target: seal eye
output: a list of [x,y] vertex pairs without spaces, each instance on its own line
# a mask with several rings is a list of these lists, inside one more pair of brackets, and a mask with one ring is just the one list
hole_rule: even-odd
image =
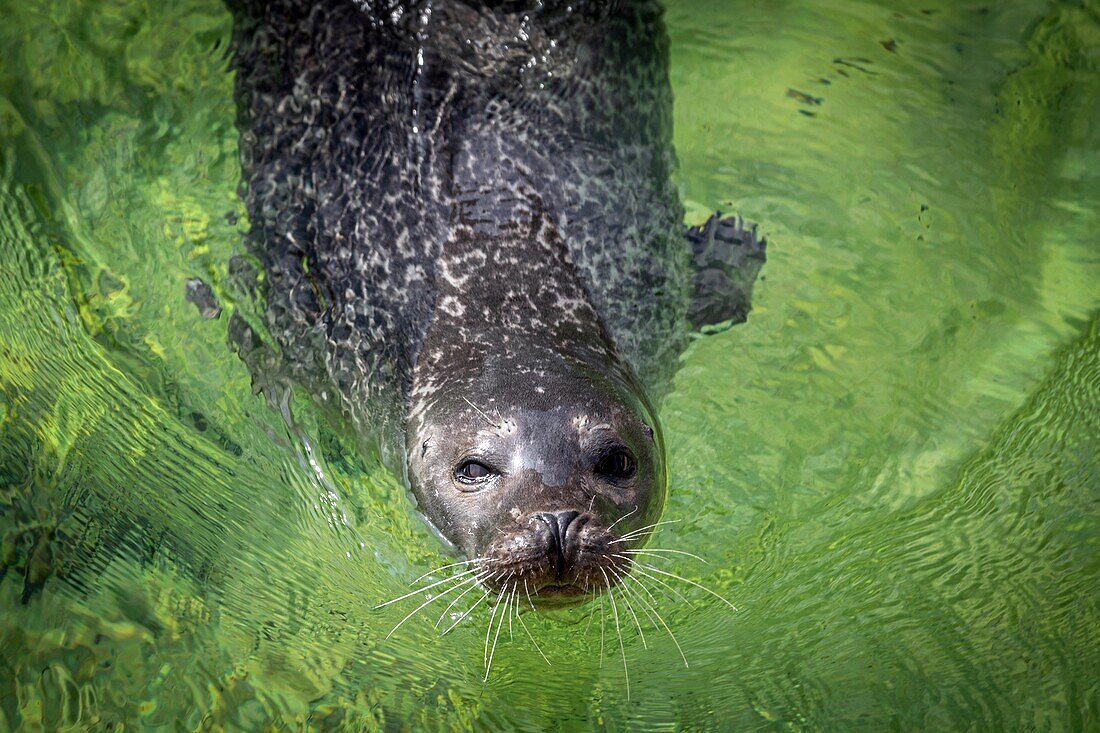
[[632,456],[624,449],[620,448],[613,450],[602,457],[595,466],[595,472],[603,477],[618,480],[630,478],[635,472],[635,462]]
[[454,474],[456,480],[460,483],[469,485],[481,483],[494,475],[494,471],[487,466],[475,460],[466,460],[457,467]]

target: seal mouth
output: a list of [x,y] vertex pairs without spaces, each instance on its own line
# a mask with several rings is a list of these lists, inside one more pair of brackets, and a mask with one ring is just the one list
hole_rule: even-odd
[[602,525],[595,517],[572,511],[554,513],[542,512],[531,515],[510,534],[497,538],[481,554],[479,560],[484,586],[497,591],[516,589],[519,594],[529,596],[534,606],[553,606],[576,605],[616,585],[629,571],[632,565],[631,558],[619,549],[621,538]]
[[572,583],[555,583],[541,586],[533,595],[536,604],[551,605],[567,605],[582,600],[592,592]]

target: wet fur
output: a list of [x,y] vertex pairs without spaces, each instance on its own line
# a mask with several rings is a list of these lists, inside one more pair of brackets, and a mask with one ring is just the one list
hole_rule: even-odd
[[[542,13],[507,12],[457,3],[403,3],[400,17],[371,2],[276,0],[266,3],[233,3],[244,194],[251,223],[248,245],[263,269],[264,325],[282,352],[278,366],[327,404],[337,404],[400,465],[404,419],[437,387],[435,374],[413,384],[418,363],[455,357],[444,352],[472,343],[494,344],[503,363],[531,364],[531,349],[575,349],[598,370],[617,369],[656,399],[685,340],[692,281],[689,246],[683,235],[681,207],[672,183],[671,96],[667,73],[667,38],[655,2],[580,3],[572,13],[552,1]],[[474,44],[455,44],[454,22],[464,22]],[[460,305],[455,293],[484,290],[483,301]],[[429,328],[445,321],[448,335],[429,344]],[[533,340],[508,339],[521,331],[541,335]]]

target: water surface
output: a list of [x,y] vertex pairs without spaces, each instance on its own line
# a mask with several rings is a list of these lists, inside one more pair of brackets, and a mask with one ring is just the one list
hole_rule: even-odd
[[[497,648],[492,675],[483,683],[486,609],[439,640],[432,612],[384,636],[412,607],[372,610],[418,575],[449,561],[392,476],[351,450],[300,394],[256,395],[248,371],[226,345],[227,315],[249,309],[226,272],[243,232],[227,14],[214,0],[57,2],[0,4],[0,566],[0,729],[261,728],[460,730],[1093,729],[1100,725],[1100,508],[1100,221],[1100,8],[1093,2],[922,3],[668,2],[680,190],[692,224],[720,208],[760,221],[771,247],[748,324],[692,342],[662,414],[669,445],[673,493],[654,545],[693,552],[709,564],[674,555],[659,566],[711,587],[737,604],[738,613],[689,585],[659,606],[688,660],[686,668],[668,634],[642,619],[643,636],[624,617],[622,653],[609,614],[596,607],[524,619],[553,666],[547,666],[518,626]],[[187,279],[209,281],[226,311],[209,321],[184,299]]]

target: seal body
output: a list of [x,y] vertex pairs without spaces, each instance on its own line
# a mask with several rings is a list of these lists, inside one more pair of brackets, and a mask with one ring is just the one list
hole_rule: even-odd
[[[663,448],[654,407],[686,338],[700,282],[728,282],[729,261],[704,276],[716,229],[686,237],[675,187],[666,37],[656,2],[417,3],[277,0],[233,3],[244,194],[251,223],[249,247],[262,266],[266,329],[279,347],[281,368],[355,423],[408,478],[423,512],[461,551],[502,568],[488,583],[523,577],[552,596],[606,583],[629,563],[610,558],[611,525],[623,532],[649,524],[662,507],[665,479]],[[747,248],[763,256],[757,240],[737,227]]]

